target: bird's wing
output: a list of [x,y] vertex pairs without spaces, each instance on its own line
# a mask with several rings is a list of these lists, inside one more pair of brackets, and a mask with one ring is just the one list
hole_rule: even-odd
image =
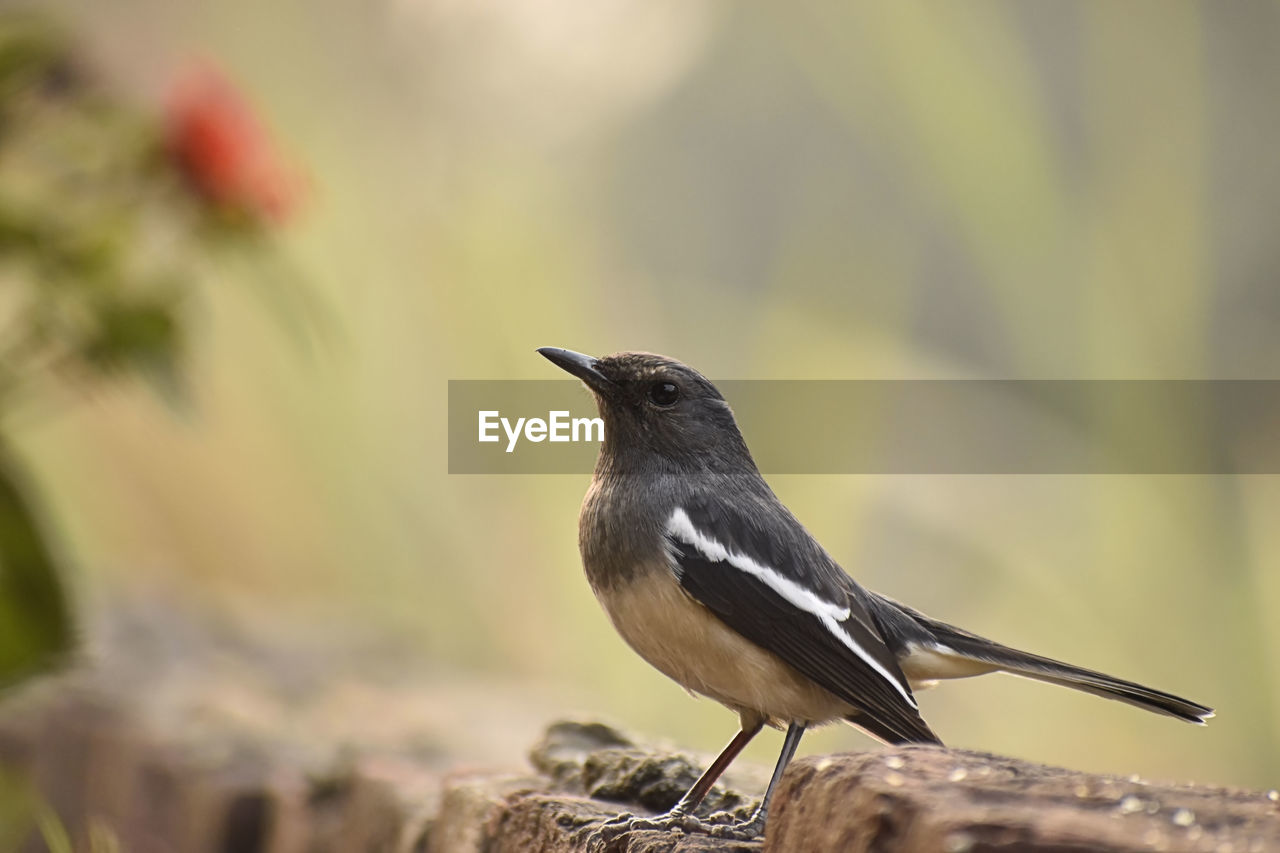
[[862,712],[859,718],[875,721],[867,727],[892,742],[940,742],[922,720],[907,681],[864,605],[851,591],[853,583],[791,514],[770,495],[768,500],[746,497],[747,506],[718,499],[687,501],[672,512],[666,523],[667,544],[673,570],[686,592],[739,634],[774,654],[808,678]]

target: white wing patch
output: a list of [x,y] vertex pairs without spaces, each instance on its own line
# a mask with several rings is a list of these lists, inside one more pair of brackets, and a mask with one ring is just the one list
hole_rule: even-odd
[[769,566],[760,564],[748,556],[731,551],[722,544],[697,529],[683,508],[677,506],[666,523],[666,531],[669,536],[696,549],[702,557],[712,562],[724,562],[764,583],[793,606],[817,618],[830,633],[890,683],[913,708],[918,706],[912,695],[902,683],[885,669],[882,664],[864,650],[839,624],[851,617],[850,609],[825,600]]

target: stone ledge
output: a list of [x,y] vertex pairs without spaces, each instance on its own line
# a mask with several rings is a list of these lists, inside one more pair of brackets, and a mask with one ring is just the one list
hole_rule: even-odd
[[[87,849],[95,825],[106,826],[130,853],[374,853],[566,853],[583,849],[577,829],[622,811],[654,814],[672,806],[709,761],[638,745],[619,731],[598,723],[556,723],[532,750],[529,769],[462,770],[457,756],[356,752],[336,763],[318,762],[287,747],[291,740],[265,729],[252,734],[227,726],[185,724],[188,739],[164,738],[136,707],[98,691],[65,686],[0,706],[0,771],[11,782],[22,778],[63,820],[75,849]],[[744,843],[680,833],[638,833],[611,845],[611,853],[823,853],[1010,853],[1014,851],[1130,853],[1267,853],[1280,850],[1280,795],[1223,788],[1155,783],[1075,772],[982,753],[931,747],[910,747],[798,759],[780,785],[766,839]],[[740,763],[709,796],[706,808],[747,814],[764,787],[763,769]],[[43,851],[37,838],[29,837],[20,851]]]
[[[1082,773],[989,754],[933,747],[900,747],[880,751],[807,758],[794,762],[777,793],[766,839],[747,843],[673,833],[639,833],[610,845],[608,853],[781,853],[785,851],[864,853],[987,853],[1022,851],[1057,853],[1165,851],[1169,853],[1265,853],[1280,850],[1280,805],[1273,794],[1200,786],[1164,784]],[[433,853],[535,853],[568,853],[585,849],[574,833],[582,824],[625,810],[655,812],[669,807],[698,773],[686,758],[640,750],[612,729],[596,724],[557,723],[531,757],[543,774],[511,788],[506,781],[485,776],[447,779],[444,803],[428,848]],[[716,789],[711,809],[748,810],[754,804],[732,791]],[[470,829],[466,845],[456,846],[464,825]],[[479,811],[450,805],[483,802]]]
[[1267,793],[1200,786],[1167,784],[1082,773],[989,754],[936,747],[905,747],[876,752],[801,759],[789,770],[777,794],[765,851],[945,851],[949,853],[993,853],[997,851],[1040,851],[1062,853],[1093,851],[1204,851],[1208,853],[1263,853],[1280,849],[1280,805]]

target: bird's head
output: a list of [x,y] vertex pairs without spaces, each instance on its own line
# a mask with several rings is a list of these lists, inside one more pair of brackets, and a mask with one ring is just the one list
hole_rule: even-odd
[[602,457],[624,465],[646,466],[660,459],[684,468],[735,467],[744,459],[755,469],[730,408],[717,388],[698,371],[673,359],[651,353],[625,352],[597,358],[558,348],[544,347],[537,352],[584,382],[593,393],[606,428]]

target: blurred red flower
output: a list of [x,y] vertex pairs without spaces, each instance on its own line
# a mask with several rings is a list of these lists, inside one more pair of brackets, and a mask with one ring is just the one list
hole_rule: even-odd
[[166,139],[169,154],[197,192],[209,203],[228,211],[282,223],[294,212],[303,190],[300,175],[285,162],[251,106],[239,90],[216,68],[205,64],[185,74],[174,89],[166,108]]

